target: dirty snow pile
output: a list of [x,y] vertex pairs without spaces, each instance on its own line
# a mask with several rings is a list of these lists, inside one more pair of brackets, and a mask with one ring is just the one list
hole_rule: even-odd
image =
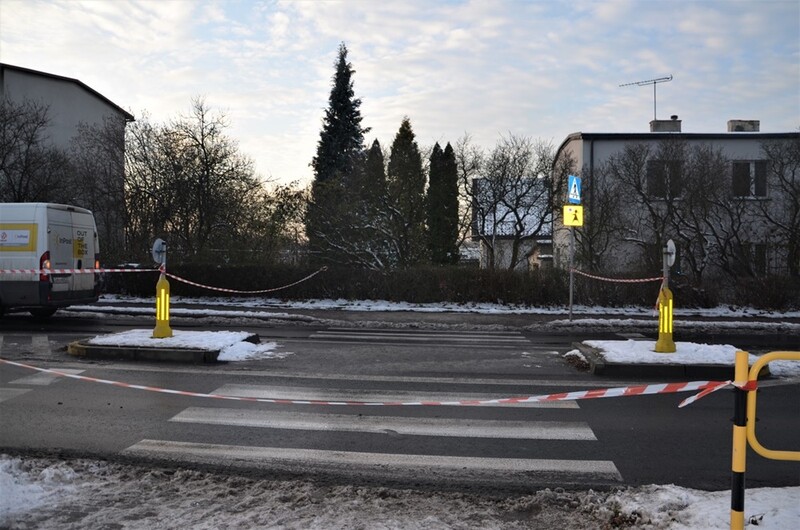
[[[82,459],[64,461],[42,458],[22,458],[0,454],[0,527],[13,529],[126,528],[258,528],[393,529],[480,528],[485,529],[560,528],[725,529],[729,524],[730,492],[703,492],[674,486],[646,486],[609,492],[548,490],[515,497],[417,491],[370,487],[322,485],[307,481],[275,481],[177,469],[142,467]],[[794,528],[800,517],[800,487],[747,489],[746,518],[765,530]]]

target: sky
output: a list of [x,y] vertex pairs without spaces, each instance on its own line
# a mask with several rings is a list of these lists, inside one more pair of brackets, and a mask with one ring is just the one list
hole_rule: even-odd
[[79,79],[134,115],[160,124],[190,113],[192,99],[201,96],[214,111],[224,112],[230,121],[229,135],[238,141],[241,152],[254,160],[257,173],[267,181],[305,185],[313,179],[311,165],[328,101],[339,43],[345,42],[354,70],[354,92],[362,101],[363,126],[372,128],[365,138],[389,147],[404,117],[409,118],[421,148],[457,141],[467,133],[475,144],[488,150],[507,134],[533,137],[557,146],[572,132],[646,132],[654,116],[653,86],[618,85],[671,76],[673,80],[656,85],[658,119],[679,115],[684,132],[725,132],[728,119],[760,120],[763,132],[797,131],[800,126],[800,3],[795,0],[715,0],[662,2],[654,0],[563,1],[463,0],[343,1],[127,0],[0,0],[0,62]]

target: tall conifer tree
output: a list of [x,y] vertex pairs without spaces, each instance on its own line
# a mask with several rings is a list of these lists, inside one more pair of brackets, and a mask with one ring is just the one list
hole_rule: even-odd
[[426,178],[422,165],[422,160],[409,119],[405,117],[392,145],[388,169],[388,193],[392,211],[392,229],[398,254],[397,259],[399,264],[405,266],[414,264],[423,260],[426,254],[425,223],[425,191]]
[[427,200],[428,243],[431,262],[442,264],[452,264],[457,262],[459,257],[457,245],[458,235],[458,175],[454,151],[449,142],[443,152],[438,143],[434,147],[430,160],[430,177]]
[[312,162],[314,177],[311,190],[311,198],[306,219],[306,230],[310,249],[315,255],[323,260],[341,261],[341,256],[336,256],[337,251],[347,239],[354,221],[350,216],[354,213],[346,207],[357,191],[352,189],[359,171],[363,170],[364,152],[364,136],[369,130],[362,127],[360,110],[361,100],[354,95],[352,76],[355,71],[347,60],[347,48],[343,42],[339,48],[332,88],[317,147],[317,152]]

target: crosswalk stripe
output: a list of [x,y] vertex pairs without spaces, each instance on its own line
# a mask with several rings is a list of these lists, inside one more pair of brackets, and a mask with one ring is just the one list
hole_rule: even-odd
[[[348,389],[323,389],[304,387],[287,387],[240,384],[226,384],[212,392],[212,394],[240,397],[287,399],[315,401],[341,402],[346,401],[371,402],[436,402],[470,400],[485,400],[512,397],[506,394],[488,393],[463,393],[455,394],[439,392],[426,392],[422,394],[414,392],[398,390],[390,390],[383,393],[378,393]],[[488,404],[474,405],[480,407],[519,407],[536,408],[575,409],[579,408],[576,401],[554,401],[552,402],[536,402],[512,404]]]
[[122,455],[149,458],[157,457],[208,463],[225,462],[235,464],[247,463],[256,466],[288,464],[331,465],[353,467],[387,467],[413,469],[491,472],[496,473],[534,474],[539,473],[578,476],[617,481],[623,480],[613,461],[598,460],[523,459],[377,453],[267,447],[241,446],[145,439],[122,451]]
[[372,433],[396,433],[402,435],[489,438],[531,439],[546,440],[596,440],[594,433],[584,422],[538,422],[429,418],[419,418],[329,414],[317,414],[255,410],[191,407],[170,418],[171,422],[194,423],[246,427],[323,431],[338,431]]
[[357,329],[329,329],[315,332],[316,337],[336,337],[360,339],[398,339],[414,341],[446,340],[451,341],[478,342],[491,342],[530,343],[527,339],[517,332],[500,334],[465,332],[454,333],[450,332],[434,332],[416,331],[412,333],[385,331],[365,331]]
[[33,353],[39,354],[50,353],[50,343],[48,335],[33,335],[31,338],[31,346]]
[[[537,388],[542,387],[559,389],[575,387],[582,389],[638,385],[640,381],[619,380],[607,381],[596,381],[592,379],[567,380],[559,379],[520,379],[438,376],[405,376],[335,373],[293,372],[277,372],[273,370],[247,370],[247,377],[254,378],[297,379],[346,382],[356,380],[362,382],[418,383],[483,385],[514,386]],[[162,366],[156,367],[140,365],[134,369],[139,372],[154,372],[176,374],[205,374],[208,370],[185,367],[170,367]],[[110,371],[123,371],[128,372],[132,370],[131,365],[115,366],[103,366],[103,370]],[[228,370],[221,368],[215,370],[215,374],[241,376],[242,370]]]
[[356,328],[350,329],[335,329],[321,330],[312,334],[312,338],[324,340],[365,342],[382,341],[412,343],[443,343],[466,344],[488,344],[497,347],[506,347],[524,345],[529,345],[530,341],[517,332],[497,332],[479,333],[466,331],[457,333],[436,331],[416,331],[412,333],[395,331],[375,331]]
[[383,335],[417,335],[440,336],[467,336],[486,337],[521,336],[520,331],[508,330],[482,330],[478,331],[472,330],[459,330],[415,329],[408,330],[404,329],[383,329],[352,327],[333,327],[323,330],[319,332],[336,332],[372,334]]
[[24,394],[30,391],[32,389],[16,388],[6,388],[0,387],[0,402],[12,399]]
[[[10,384],[23,385],[46,386],[56,381],[63,380],[65,377],[55,374],[42,372],[39,372],[11,381]],[[57,368],[60,373],[75,374],[79,374],[84,372],[86,370],[68,369]]]

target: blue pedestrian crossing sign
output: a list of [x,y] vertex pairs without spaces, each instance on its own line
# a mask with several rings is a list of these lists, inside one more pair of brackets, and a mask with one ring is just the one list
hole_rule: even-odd
[[581,204],[581,178],[573,175],[568,175],[568,202],[572,204]]

